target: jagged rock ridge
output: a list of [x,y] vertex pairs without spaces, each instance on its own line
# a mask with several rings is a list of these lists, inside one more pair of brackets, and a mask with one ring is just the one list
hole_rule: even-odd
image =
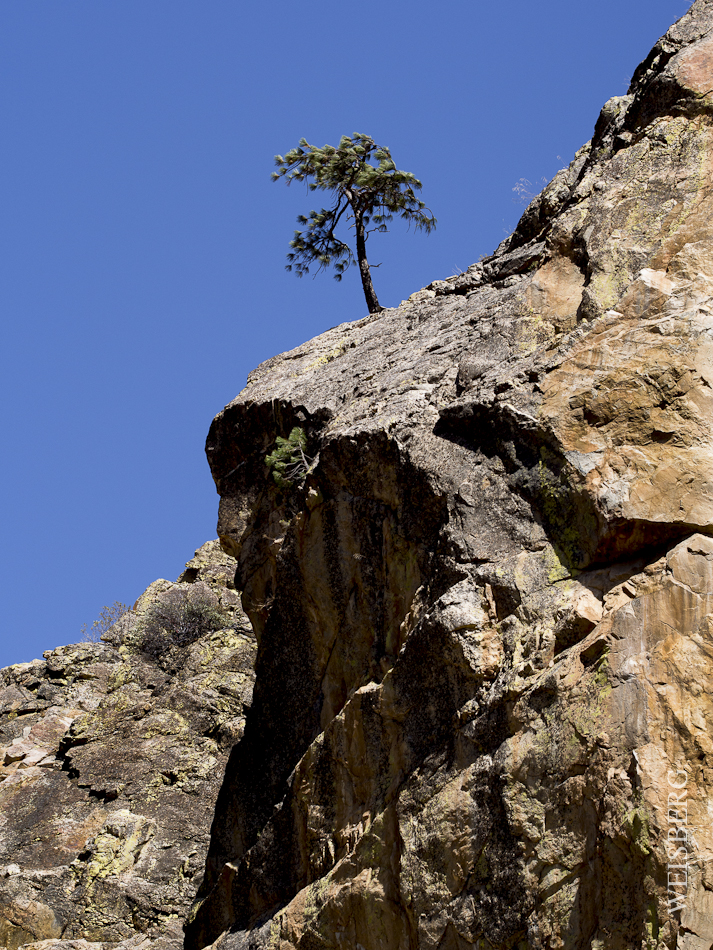
[[[711,176],[713,101],[713,2],[698,0],[637,69],[629,94],[606,103],[591,141],[528,208],[514,234],[489,258],[449,281],[437,281],[392,311],[338,328],[257,368],[242,394],[214,419],[206,448],[221,499],[219,535],[237,561],[236,583],[258,639],[254,701],[219,795],[205,877],[187,932],[187,947],[454,948],[707,948],[713,945],[713,843],[709,826],[711,760],[710,635],[712,539],[713,252]],[[303,488],[277,489],[264,457],[295,425],[305,429],[313,462]],[[687,801],[686,886],[668,888],[670,793]],[[685,776],[687,793],[673,791],[668,777]]]
[[[182,924],[203,871],[213,810],[229,748],[240,737],[252,692],[255,640],[232,584],[235,562],[213,541],[201,547],[176,584],[157,580],[100,642],[64,647],[46,653],[44,659],[0,670],[0,947],[59,945],[63,947],[152,947],[156,950],[174,950],[183,944]],[[211,598],[222,609],[230,626],[203,636],[185,648],[173,648],[153,657],[141,649],[139,621],[153,605],[178,594]]]

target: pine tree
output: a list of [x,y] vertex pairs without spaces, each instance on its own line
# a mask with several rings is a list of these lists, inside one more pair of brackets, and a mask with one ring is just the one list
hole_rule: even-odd
[[[300,276],[309,273],[310,264],[318,264],[318,271],[333,265],[337,281],[351,264],[357,263],[369,312],[375,313],[381,310],[373,285],[366,253],[366,242],[370,233],[388,231],[387,225],[396,215],[428,233],[435,228],[436,220],[414,193],[423,186],[413,174],[397,170],[388,148],[378,145],[368,136],[356,133],[351,137],[343,136],[337,148],[326,144],[321,148],[311,145],[304,139],[284,156],[274,156],[278,171],[271,173],[274,181],[284,176],[288,185],[293,181],[306,181],[310,190],[323,190],[332,193],[334,203],[330,209],[312,210],[308,216],[300,215],[297,220],[305,229],[295,231],[286,269]],[[351,221],[355,232],[356,258],[349,245],[334,234],[339,221]],[[372,155],[379,165],[369,164]]]

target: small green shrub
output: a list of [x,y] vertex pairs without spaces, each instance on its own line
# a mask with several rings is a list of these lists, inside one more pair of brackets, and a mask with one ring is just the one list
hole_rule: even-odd
[[294,426],[287,439],[277,436],[275,449],[265,457],[265,462],[272,475],[275,482],[280,490],[286,490],[296,487],[303,487],[306,478],[314,464],[314,460],[307,457],[305,453],[307,446],[307,439],[304,429]]
[[208,633],[227,627],[227,618],[207,593],[203,594],[196,592],[176,589],[171,591],[161,600],[157,601],[149,607],[140,624],[140,634],[141,650],[156,658],[163,655],[173,646],[186,647]]
[[102,636],[130,609],[127,605],[117,601],[110,606],[105,605],[102,609],[98,619],[88,628],[86,624],[83,624],[81,630],[81,640],[85,642],[97,643],[101,641]]

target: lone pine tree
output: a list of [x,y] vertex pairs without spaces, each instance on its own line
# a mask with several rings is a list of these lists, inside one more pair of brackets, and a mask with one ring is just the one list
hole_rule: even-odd
[[[275,163],[279,170],[272,173],[273,181],[284,176],[288,185],[293,181],[306,181],[310,190],[325,190],[333,195],[333,207],[310,211],[308,216],[300,215],[297,220],[306,230],[295,230],[286,270],[295,272],[300,277],[309,272],[310,265],[318,263],[318,271],[333,265],[336,279],[340,281],[345,270],[353,263],[358,263],[364,293],[369,312],[374,313],[381,310],[373,285],[366,253],[366,242],[370,233],[388,231],[387,224],[396,215],[428,233],[436,226],[436,220],[414,193],[423,186],[413,174],[397,170],[388,148],[378,145],[368,136],[356,133],[351,137],[343,136],[337,147],[326,145],[321,148],[311,145],[304,139],[284,156],[276,155]],[[356,258],[350,246],[335,235],[335,229],[342,219],[350,221],[355,233]],[[372,155],[379,165],[369,164]]]

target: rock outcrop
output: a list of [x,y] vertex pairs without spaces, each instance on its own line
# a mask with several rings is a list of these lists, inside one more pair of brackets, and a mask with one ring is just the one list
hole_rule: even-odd
[[[206,448],[221,498],[219,532],[223,548],[237,559],[236,584],[258,640],[254,697],[243,737],[231,753],[218,801],[204,880],[187,929],[187,948],[459,948],[709,948],[713,945],[712,720],[713,597],[713,1],[697,0],[638,68],[628,95],[606,103],[591,141],[530,205],[513,235],[489,258],[449,281],[437,281],[393,310],[340,327],[257,368],[242,394],[215,418]],[[291,488],[275,484],[265,457],[295,426],[305,431],[308,457]]]
[[[12,666],[0,671],[0,947],[12,949],[27,945],[95,948],[152,946],[156,950],[170,950],[183,946],[182,924],[203,872],[214,806],[229,748],[239,739],[252,692],[255,640],[232,583],[235,564],[214,541],[202,546],[175,585],[161,579],[150,586],[134,607],[104,636],[107,642],[83,643],[45,653],[44,660]],[[211,598],[225,617],[226,628],[206,633],[188,645],[147,653],[141,649],[141,618],[155,605],[176,596]]]
[[[636,71],[629,94],[606,102],[591,140],[528,207],[512,237],[465,273],[418,291],[399,307],[337,328],[260,366],[212,425],[206,448],[220,499],[219,540],[202,548],[175,585],[159,580],[101,642],[60,649],[1,673],[0,947],[43,950],[174,949],[186,920],[186,950],[526,950],[709,950],[713,945],[713,144],[713,0],[697,0]],[[180,601],[223,611],[225,628],[172,641],[146,626],[153,609]],[[266,456],[297,427],[294,462],[277,481]]]

